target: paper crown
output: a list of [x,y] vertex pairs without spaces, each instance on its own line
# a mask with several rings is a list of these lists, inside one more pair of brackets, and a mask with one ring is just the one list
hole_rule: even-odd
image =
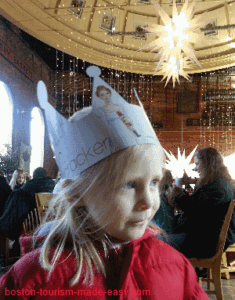
[[156,144],[160,146],[159,141],[150,123],[142,105],[135,90],[134,91],[140,106],[131,104],[127,102],[103,80],[98,76],[102,73],[98,67],[92,66],[87,69],[87,74],[93,78],[92,104],[88,114],[82,115],[83,110],[76,112],[75,116],[69,121],[56,111],[53,106],[48,103],[48,96],[46,87],[43,81],[39,81],[37,87],[37,94],[40,105],[45,111],[46,120],[50,138],[51,144],[62,178],[68,178],[73,179],[86,169],[108,156],[122,149],[139,144]]

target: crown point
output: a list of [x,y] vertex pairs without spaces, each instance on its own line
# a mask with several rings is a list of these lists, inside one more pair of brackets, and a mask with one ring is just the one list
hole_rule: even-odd
[[45,109],[48,101],[48,97],[47,90],[45,83],[43,81],[39,81],[37,85],[37,95],[40,106],[44,109]]
[[87,75],[91,77],[99,77],[101,75],[101,71],[99,67],[95,66],[91,66],[87,68],[86,71]]

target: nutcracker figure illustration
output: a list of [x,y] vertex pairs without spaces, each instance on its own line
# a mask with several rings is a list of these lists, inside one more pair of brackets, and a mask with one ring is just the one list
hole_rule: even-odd
[[[96,96],[101,99],[105,103],[102,109],[106,114],[113,114],[113,112],[117,119],[118,118],[126,125],[128,129],[134,133],[137,137],[140,137],[142,135],[139,135],[137,131],[133,128],[133,125],[130,119],[126,117],[124,113],[122,112],[118,106],[118,105],[112,103],[111,98],[111,90],[106,87],[102,85],[101,85],[97,87],[96,92]],[[115,117],[112,117],[108,119],[110,121],[113,119],[115,119]]]

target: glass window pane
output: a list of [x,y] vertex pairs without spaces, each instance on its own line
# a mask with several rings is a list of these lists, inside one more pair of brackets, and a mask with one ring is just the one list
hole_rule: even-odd
[[12,135],[13,107],[11,98],[7,87],[1,80],[0,83],[0,93],[1,97],[0,104],[0,129],[1,127],[0,134],[0,150],[3,155],[6,153],[6,146],[4,146],[8,144],[11,148],[12,144]]
[[38,107],[34,107],[31,113],[31,117],[30,136],[31,156],[30,167],[30,174],[32,175],[34,170],[38,167],[43,167],[44,153],[44,133],[45,127],[44,122],[43,115],[41,111]]

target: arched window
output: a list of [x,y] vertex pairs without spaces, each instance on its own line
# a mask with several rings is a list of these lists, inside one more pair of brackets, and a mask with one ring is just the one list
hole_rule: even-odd
[[1,97],[0,104],[0,154],[5,155],[7,151],[6,145],[9,145],[9,147],[12,147],[12,135],[13,115],[13,105],[9,90],[5,84],[3,83],[5,82],[0,81],[0,93]]
[[32,110],[31,114],[30,135],[31,156],[30,167],[30,174],[32,175],[34,170],[38,167],[43,167],[44,155],[44,135],[45,127],[44,122],[43,115],[41,111],[38,107],[34,107]]

